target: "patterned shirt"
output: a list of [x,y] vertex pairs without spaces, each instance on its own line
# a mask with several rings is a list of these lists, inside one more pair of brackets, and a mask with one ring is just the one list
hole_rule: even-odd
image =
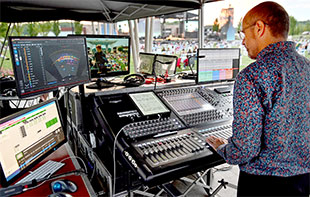
[[286,41],[272,44],[268,46],[259,53],[256,61],[245,68],[238,75],[234,87],[234,94],[233,103],[234,107],[233,136],[228,140],[229,144],[218,147],[218,153],[230,164],[238,164],[241,170],[250,174],[263,175],[282,176],[286,177],[310,172],[310,61],[297,53],[293,42]]

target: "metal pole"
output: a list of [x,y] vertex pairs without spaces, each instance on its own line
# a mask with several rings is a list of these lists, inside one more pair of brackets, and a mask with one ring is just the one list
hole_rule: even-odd
[[199,20],[198,18],[199,23],[198,32],[198,46],[199,48],[203,48],[204,42],[204,3],[201,8],[201,9],[198,10],[198,14]]
[[133,58],[134,68],[135,74],[137,71],[137,64],[138,66],[137,57],[136,48],[135,39],[133,26],[132,21],[129,21],[128,19],[129,31],[131,37],[132,43],[131,41],[131,46],[132,48],[131,49]]
[[153,41],[154,27],[153,29],[154,25],[154,18],[156,17],[151,17],[150,26],[150,31],[149,46],[149,52],[152,52]]
[[145,47],[144,51],[147,52],[149,52],[149,38],[150,40],[149,36],[150,32],[149,33],[150,29],[150,17],[146,17],[148,18],[145,18]]

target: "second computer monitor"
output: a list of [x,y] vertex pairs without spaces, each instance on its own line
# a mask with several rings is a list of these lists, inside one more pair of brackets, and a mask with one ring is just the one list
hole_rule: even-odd
[[0,120],[0,169],[1,185],[6,186],[14,182],[18,178],[30,170],[33,166],[37,164],[60,146],[66,142],[65,134],[62,125],[59,107],[56,99],[50,100],[32,107],[28,108],[17,113],[6,117]]
[[209,83],[221,81],[227,81],[234,80],[239,72],[240,58],[240,48],[207,48],[205,49],[198,49],[198,57],[201,57],[198,59],[197,70],[198,75],[197,79],[197,83],[201,84],[202,83]]

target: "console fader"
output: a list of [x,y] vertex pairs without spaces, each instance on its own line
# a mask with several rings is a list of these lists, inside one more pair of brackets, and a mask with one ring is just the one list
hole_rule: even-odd
[[155,170],[159,168],[163,168],[176,165],[182,163],[187,162],[208,156],[213,154],[206,142],[204,138],[199,135],[194,131],[190,129],[179,130],[176,134],[164,137],[158,138],[153,138],[137,142],[131,144],[137,152],[139,158],[143,158],[147,164],[150,168]]

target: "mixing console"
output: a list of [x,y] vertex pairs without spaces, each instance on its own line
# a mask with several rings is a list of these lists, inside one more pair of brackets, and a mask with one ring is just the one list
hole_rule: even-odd
[[210,125],[198,128],[195,128],[196,131],[206,137],[211,136],[213,136],[222,138],[227,139],[232,136],[232,125],[231,121],[227,121],[223,123]]
[[194,131],[190,129],[183,129],[185,130],[180,130],[176,133],[178,134],[170,135],[167,137],[163,137],[155,139],[149,139],[137,142],[131,144],[137,152],[139,157],[144,159],[148,166],[153,169],[160,167],[165,167],[182,163],[190,161],[196,159],[208,156],[213,154],[211,150],[209,150],[209,145],[206,143],[204,138],[199,135]]
[[233,96],[232,92],[226,93],[219,93],[206,87],[201,87],[199,90],[199,94],[211,104],[218,109],[221,109],[228,117],[232,117],[233,113]]
[[232,98],[230,93],[221,94],[214,91],[208,88],[204,87],[185,87],[187,88],[164,90],[157,93],[179,116],[188,126],[195,126],[201,124],[216,122],[224,120],[229,120],[232,116]]
[[[126,136],[133,139],[137,138],[142,137],[153,135],[158,133],[162,133],[168,131],[175,130],[179,129],[183,127],[181,122],[178,119],[174,118],[167,117],[165,118],[157,119],[142,121],[129,124],[123,129]],[[160,134],[163,135],[165,134]]]

